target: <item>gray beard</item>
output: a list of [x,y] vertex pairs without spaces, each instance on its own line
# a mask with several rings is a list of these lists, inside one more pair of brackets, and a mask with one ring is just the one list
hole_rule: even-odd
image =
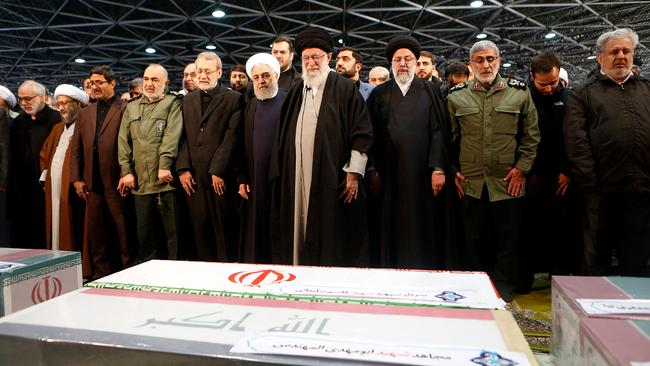
[[395,80],[398,84],[403,85],[407,84],[415,75],[415,65],[411,66],[413,67],[409,67],[407,74],[398,74],[397,70],[393,68],[393,73]]
[[303,68],[302,77],[306,86],[311,88],[318,89],[322,85],[324,85],[331,68],[325,63],[320,65],[318,74],[309,74],[306,69]]
[[261,100],[265,100],[273,98],[276,94],[277,92],[277,84],[275,87],[271,86],[261,89],[256,89],[255,88],[254,93],[257,99]]

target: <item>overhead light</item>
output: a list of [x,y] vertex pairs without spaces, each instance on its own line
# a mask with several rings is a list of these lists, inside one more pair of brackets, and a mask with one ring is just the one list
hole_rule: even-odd
[[508,68],[512,66],[513,65],[509,62],[507,62],[502,65],[504,68]]
[[339,44],[343,44],[343,42],[344,42],[342,38],[339,38],[338,41]]
[[476,0],[478,1],[472,1],[470,4],[470,6],[474,8],[478,8],[482,6],[483,6],[483,1],[482,1]]
[[152,47],[147,47],[145,50],[145,52],[149,54],[153,54],[156,53],[156,49]]
[[227,14],[224,11],[220,10],[216,10],[212,12],[212,16],[217,18],[221,18],[225,16]]
[[86,62],[85,59],[81,58],[76,58],[75,61],[76,63],[80,63],[81,64]]
[[556,37],[556,33],[555,33],[551,31],[552,32],[548,32],[544,37],[547,39],[551,39]]
[[484,39],[488,37],[489,36],[485,33],[480,33],[476,35],[476,38],[479,39]]
[[597,58],[597,56],[593,55],[587,57],[588,60],[592,60]]
[[211,50],[215,50],[217,48],[216,45],[209,43],[211,44],[207,44],[205,47],[206,49]]

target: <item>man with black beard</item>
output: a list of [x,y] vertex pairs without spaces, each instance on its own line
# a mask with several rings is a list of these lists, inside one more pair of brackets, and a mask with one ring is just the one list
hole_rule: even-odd
[[387,58],[392,64],[393,79],[375,88],[368,101],[368,109],[372,120],[375,142],[372,150],[373,168],[367,172],[371,190],[381,196],[381,222],[380,228],[381,246],[380,257],[383,266],[403,268],[436,268],[436,242],[440,242],[440,235],[434,223],[434,196],[438,196],[445,183],[445,171],[447,167],[446,141],[443,129],[447,124],[447,111],[439,89],[415,76],[416,62],[420,53],[420,45],[413,37],[400,35],[392,39],[387,46]]
[[363,60],[362,56],[354,48],[348,47],[344,47],[339,50],[336,59],[336,72],[341,75],[346,77],[353,81],[355,85],[363,97],[366,101],[374,87],[375,86],[361,81],[359,78]]
[[239,195],[245,200],[242,215],[242,228],[240,241],[239,260],[243,262],[260,263],[271,263],[270,213],[271,203],[269,177],[269,163],[275,134],[280,118],[280,112],[286,93],[278,88],[278,81],[280,73],[280,66],[276,58],[266,53],[259,53],[250,58],[246,64],[246,71],[252,82],[255,98],[251,99],[245,108],[243,126],[239,143]]
[[359,266],[367,263],[367,232],[364,196],[359,183],[365,171],[368,151],[372,143],[372,129],[363,99],[352,81],[331,71],[328,64],[332,56],[333,42],[329,34],[319,28],[309,27],[298,34],[296,41],[296,50],[303,63],[303,79],[292,86],[283,105],[277,143],[272,159],[270,176],[273,180],[273,207],[272,220],[273,258],[275,263],[288,263],[310,265]]
[[528,292],[533,280],[533,274],[539,272],[567,275],[572,273],[577,275],[581,238],[581,228],[578,192],[571,182],[569,168],[563,141],[563,122],[567,97],[567,91],[560,82],[560,59],[552,50],[535,57],[531,64],[531,80],[528,86],[537,110],[541,138],[533,165],[527,177],[527,195],[526,199],[527,213],[527,227],[525,237],[529,245],[522,247],[522,267],[520,292]]

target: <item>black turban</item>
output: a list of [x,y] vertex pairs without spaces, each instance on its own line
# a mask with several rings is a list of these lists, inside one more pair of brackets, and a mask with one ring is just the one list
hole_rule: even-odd
[[302,51],[307,48],[318,48],[327,53],[332,52],[334,45],[333,40],[327,32],[320,28],[312,27],[308,27],[302,31],[296,36],[295,43],[295,47],[298,57],[301,57]]
[[414,37],[406,35],[397,35],[389,41],[386,51],[387,58],[388,62],[391,62],[394,54],[397,50],[404,48],[408,49],[413,52],[416,58],[419,58],[420,52],[420,45],[418,41]]

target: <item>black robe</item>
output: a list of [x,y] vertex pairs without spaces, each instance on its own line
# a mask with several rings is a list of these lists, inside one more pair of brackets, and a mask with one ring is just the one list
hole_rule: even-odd
[[271,199],[270,195],[269,166],[271,151],[280,117],[281,107],[287,94],[280,89],[276,96],[263,102],[255,98],[250,100],[245,109],[239,142],[238,157],[240,161],[238,165],[239,169],[238,184],[250,184],[249,200],[243,200],[239,254],[240,262],[257,263],[271,263],[270,217]]
[[288,92],[292,85],[296,82],[301,81],[300,73],[296,71],[292,65],[287,71],[281,72],[278,81],[278,85],[281,90]]
[[[231,261],[235,259],[239,232],[238,227],[239,222],[235,209],[238,189],[235,175],[233,158],[239,125],[241,121],[245,98],[239,93],[219,85],[209,92],[209,101],[203,113],[201,105],[201,90],[192,91],[183,98],[183,113],[184,129],[183,140],[176,163],[176,169],[179,175],[184,171],[190,171],[197,184],[195,194],[187,198],[196,244],[196,255],[189,255],[199,260],[210,261]],[[218,197],[212,188],[212,174],[226,180],[226,193]]]
[[[324,88],[322,102],[319,111],[314,143],[312,181],[310,190],[309,207],[304,244],[299,250],[299,263],[307,265],[358,266],[367,265],[367,228],[363,186],[360,181],[359,198],[346,205],[339,197],[345,186],[346,173],[342,169],[348,161],[352,150],[368,154],[372,141],[372,128],[363,99],[351,80],[330,71]],[[301,79],[292,86],[282,107],[281,120],[271,162],[272,196],[272,235],[274,263],[292,263],[293,241],[295,174],[295,136],[298,117],[303,100],[304,83]]]
[[53,126],[61,120],[60,113],[46,106],[37,115],[37,119],[33,120],[30,115],[23,113],[16,117],[11,127],[11,157],[9,183],[9,206],[11,245],[15,247],[26,248],[45,248],[45,210],[44,193],[39,181],[40,174],[39,155],[42,146]]
[[439,268],[443,262],[445,231],[443,210],[434,198],[431,186],[431,174],[436,167],[448,171],[448,115],[439,88],[415,77],[405,97],[394,79],[375,88],[367,101],[376,139],[372,149],[372,163],[382,180],[380,226],[372,229],[380,231],[380,257],[382,266],[404,268]]

